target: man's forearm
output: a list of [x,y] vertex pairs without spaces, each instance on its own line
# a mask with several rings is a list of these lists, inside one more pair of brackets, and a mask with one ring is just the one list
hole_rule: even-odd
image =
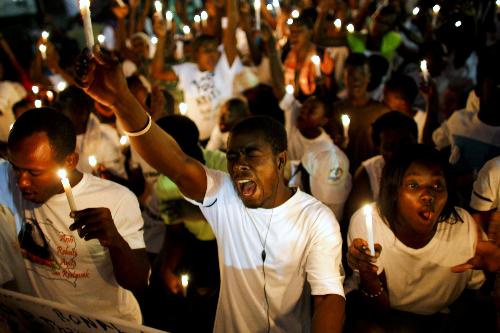
[[312,333],[338,333],[342,332],[345,316],[345,300],[342,296],[333,294],[328,295],[314,296],[314,312],[312,324]]
[[126,241],[122,239],[122,241],[120,245],[116,247],[110,247],[109,249],[115,277],[116,280],[122,287],[135,292],[143,290],[147,287],[149,271],[150,268],[145,249],[132,250]]

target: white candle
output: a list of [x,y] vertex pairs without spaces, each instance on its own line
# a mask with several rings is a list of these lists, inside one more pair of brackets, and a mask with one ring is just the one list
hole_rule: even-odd
[[292,84],[288,84],[285,89],[287,94],[292,95],[294,94],[294,88]]
[[172,28],[173,13],[171,11],[167,11],[165,15],[167,23],[167,30],[171,30]]
[[341,117],[341,123],[342,121],[344,136],[346,144],[349,140],[349,135],[348,135],[350,123],[350,119],[348,115],[347,114],[343,114]]
[[179,111],[181,115],[185,115],[187,112],[187,104],[183,102],[179,103]]
[[261,8],[261,0],[254,0],[254,6],[256,22],[256,30],[260,30],[261,28],[261,12],[260,14]]
[[349,23],[346,27],[346,28],[349,33],[353,33],[355,30],[355,28],[353,24],[351,23]]
[[87,48],[92,49],[94,45],[94,38],[93,34],[91,18],[90,11],[90,1],[88,0],[80,0],[80,10],[83,22],[83,26],[86,43]]
[[183,45],[184,45],[182,40],[177,40],[176,43],[176,47],[175,51],[176,59],[178,60],[182,60],[183,58]]
[[121,0],[116,0],[117,4],[121,7],[125,7],[126,6],[124,2]]
[[39,46],[39,50],[41,54],[43,60],[46,60],[46,50],[47,48],[45,44],[40,44]]
[[427,83],[429,79],[429,72],[427,66],[427,62],[426,60],[422,60],[420,63],[420,70],[421,68],[423,78],[425,83]]
[[163,8],[162,2],[157,0],[157,1],[154,2],[155,11],[156,11],[161,21],[162,17],[163,19],[162,12],[162,6]]
[[54,94],[51,90],[47,90],[46,95],[49,102],[52,102],[54,98]]
[[315,67],[316,76],[319,77],[321,77],[321,71],[320,67],[321,61],[320,57],[317,55],[313,55],[311,58],[311,60]]
[[365,216],[365,220],[367,232],[367,235],[368,247],[370,251],[371,256],[375,255],[374,243],[373,228],[373,222],[372,209],[371,205],[368,204],[363,207],[363,211]]
[[44,43],[47,42],[49,35],[50,35],[49,32],[46,31],[42,31],[41,35],[42,39],[42,40]]
[[64,189],[71,211],[76,211],[77,209],[72,192],[70,182],[69,184],[69,180],[67,177],[67,173],[65,169],[60,169],[57,173],[61,180],[62,185]]
[[183,294],[185,298],[187,295],[187,289],[189,282],[189,275],[185,274],[181,275],[181,284],[183,288]]
[[432,20],[432,27],[435,27],[437,24],[437,18],[441,7],[439,7],[441,6],[437,4],[433,6],[432,11],[433,12],[432,15],[433,15]]
[[341,19],[338,18],[334,20],[334,25],[336,29],[336,31],[340,31],[342,24]]
[[222,17],[221,20],[221,28],[223,29],[227,29],[228,23],[228,18],[226,17]]
[[200,14],[199,16],[198,14],[194,16],[195,29],[198,30],[200,30],[200,25],[201,19]]
[[207,27],[208,14],[207,11],[203,10],[200,14],[202,27],[205,28]]
[[33,94],[37,95],[39,92],[39,87],[36,85],[34,85],[33,84],[32,89]]
[[281,16],[281,9],[280,5],[279,0],[273,0],[273,6],[275,10],[276,14],[277,17]]
[[42,106],[42,101],[40,99],[36,99],[34,102],[35,108],[41,108]]

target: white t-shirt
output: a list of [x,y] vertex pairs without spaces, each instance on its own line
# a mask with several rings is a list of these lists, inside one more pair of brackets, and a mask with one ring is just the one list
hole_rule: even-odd
[[117,175],[123,178],[127,177],[124,165],[125,158],[122,153],[117,130],[108,124],[102,124],[95,115],[91,113],[88,120],[86,131],[84,134],[77,135],[76,146],[76,151],[79,155],[79,159],[77,169],[83,172],[90,173],[93,171],[88,160],[89,156],[93,155],[97,158],[97,163],[103,165]]
[[[272,332],[306,332],[310,331],[311,317],[307,280],[313,295],[337,294],[343,296],[343,272],[341,264],[341,238],[339,226],[332,212],[320,202],[299,190],[287,201],[274,209],[249,209],[244,206],[237,193],[228,174],[221,172],[207,169],[207,190],[203,203],[192,202],[199,205],[204,215],[211,226],[217,239],[221,278],[221,287],[215,323],[214,332],[262,332],[267,330],[267,307],[264,294],[264,282],[266,287],[269,304],[269,318]],[[265,244],[266,257],[264,265],[261,255]],[[265,268],[265,281],[262,275]],[[267,232],[267,241],[263,241]]]
[[21,254],[17,237],[15,219],[11,211],[7,207],[0,205],[0,287],[7,287],[2,285],[9,282],[8,287],[17,291],[29,294],[32,294],[32,290],[26,272]]
[[287,148],[288,157],[291,161],[300,160],[310,145],[322,141],[331,141],[331,139],[327,133],[322,129],[320,135],[313,139],[308,139],[301,134],[297,127],[297,118],[300,111],[301,105],[291,94],[286,94],[280,102],[280,108],[284,111],[285,119],[285,128],[287,133],[288,149]]
[[[471,270],[461,273],[451,273],[451,267],[465,262],[474,256],[477,237],[475,223],[470,215],[464,209],[456,208],[463,222],[458,221],[450,223],[444,222],[438,223],[436,234],[427,245],[419,249],[410,248],[397,239],[392,231],[380,215],[376,207],[373,203],[373,226],[374,242],[382,245],[382,251],[376,263],[379,269],[379,275],[383,270],[386,276],[390,303],[392,309],[427,315],[446,311],[448,306],[457,299],[465,288],[478,289],[486,279],[482,271]],[[363,210],[359,209],[351,219],[348,235],[349,246],[355,238],[367,239],[366,225]]]
[[195,122],[200,132],[200,140],[204,140],[208,139],[214,126],[216,125],[216,114],[220,103],[234,95],[232,87],[234,78],[242,69],[242,65],[240,59],[236,58],[230,67],[224,51],[222,49],[220,58],[216,65],[214,72],[201,72],[195,63],[188,62],[172,66],[172,68],[179,79],[178,86],[183,92],[184,96],[184,100],[187,105],[187,111],[186,115]]
[[[55,195],[42,205],[24,200],[16,184],[16,178],[10,164],[0,162],[0,203],[10,208],[16,217],[21,249],[25,259],[24,263],[35,294],[39,297],[75,307],[85,312],[93,313],[97,311],[102,315],[140,323],[142,320],[139,306],[133,294],[119,285],[115,279],[109,251],[95,239],[88,241],[81,239],[76,231],[70,231],[69,227],[74,221],[69,217],[70,209],[64,193]],[[110,209],[112,217],[118,231],[132,249],[140,249],[145,247],[142,230],[143,222],[136,197],[124,187],[113,182],[101,179],[84,173],[82,180],[72,189],[77,208],[106,207]]]
[[385,161],[382,155],[377,155],[362,162],[362,165],[365,169],[368,175],[369,180],[374,200],[378,198],[380,191],[380,183],[383,169],[385,165]]
[[474,182],[470,205],[474,209],[480,211],[488,211],[494,209],[500,210],[500,156],[488,161],[479,172],[476,181]]

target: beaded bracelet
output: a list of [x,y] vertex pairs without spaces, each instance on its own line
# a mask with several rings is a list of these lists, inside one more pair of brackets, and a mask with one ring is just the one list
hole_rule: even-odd
[[377,293],[373,294],[368,293],[361,288],[359,289],[364,296],[371,298],[375,298],[379,296],[383,293],[384,289],[383,285],[381,283],[380,288],[380,289]]
[[130,137],[135,137],[143,135],[149,131],[152,125],[152,120],[151,115],[148,114],[148,121],[144,129],[138,131],[132,132],[128,132],[124,130],[123,129],[124,134]]

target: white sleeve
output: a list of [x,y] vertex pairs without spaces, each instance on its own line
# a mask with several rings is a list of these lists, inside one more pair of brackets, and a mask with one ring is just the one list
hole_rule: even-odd
[[451,145],[449,129],[447,123],[447,121],[444,121],[439,128],[438,128],[433,132],[432,137],[433,141],[439,151]]
[[140,249],[145,248],[145,245],[143,233],[143,228],[144,224],[138,201],[132,192],[124,189],[124,194],[112,213],[113,219],[117,229],[120,234],[129,245],[131,249]]
[[285,123],[285,127],[288,133],[292,126],[296,126],[298,114],[301,107],[301,103],[296,100],[293,94],[286,93],[279,103],[279,107],[284,111]]
[[184,195],[184,198],[191,203],[197,206],[202,207],[209,207],[213,205],[217,202],[218,197],[220,193],[219,193],[224,184],[225,180],[224,177],[228,175],[226,173],[211,169],[204,166],[207,178],[207,187],[203,202],[199,202],[190,198],[189,198]]
[[344,271],[342,265],[342,240],[339,225],[332,212],[325,208],[324,213],[320,213],[317,219],[314,223],[314,231],[311,239],[312,243],[310,251],[308,252],[306,266],[307,279],[311,287],[311,295],[318,295],[336,294],[345,297],[343,285],[344,277]]
[[487,162],[479,172],[476,181],[474,182],[470,205],[474,209],[480,211],[488,211],[499,207],[499,200],[498,196],[500,191],[500,156]]

